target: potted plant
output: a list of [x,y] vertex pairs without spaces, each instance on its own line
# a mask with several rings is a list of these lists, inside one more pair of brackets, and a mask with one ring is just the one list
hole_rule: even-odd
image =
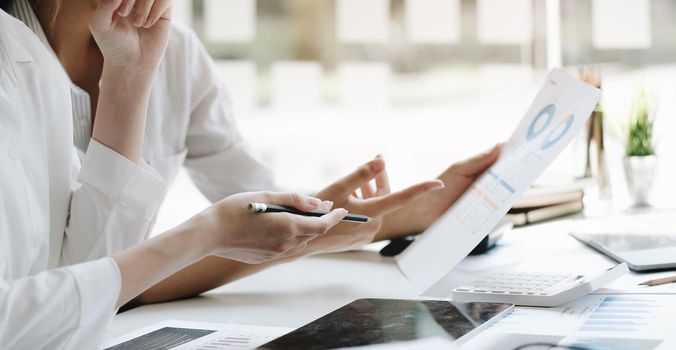
[[652,190],[657,162],[657,157],[655,153],[655,148],[653,130],[655,118],[655,114],[654,101],[643,91],[637,95],[630,112],[629,119],[625,132],[625,156],[623,160],[626,179],[629,194],[636,206],[645,206],[649,205],[649,197]]

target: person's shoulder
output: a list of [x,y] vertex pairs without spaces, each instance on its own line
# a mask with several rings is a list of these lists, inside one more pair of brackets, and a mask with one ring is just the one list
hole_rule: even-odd
[[0,31],[3,33],[0,36],[5,43],[4,43],[9,49],[9,55],[17,59],[25,61],[33,61],[39,63],[42,67],[50,69],[55,69],[57,65],[51,54],[35,35],[23,22],[1,10],[0,11]]
[[191,72],[190,74],[194,75],[198,72],[204,71],[206,66],[211,59],[199,37],[192,29],[181,23],[172,23],[169,42],[165,54],[163,63],[166,70],[174,76]]
[[25,26],[25,24],[16,18],[0,9],[0,28],[3,34],[3,40],[12,40],[12,42],[20,42],[20,43],[32,46],[41,47],[38,39],[29,28]]
[[173,22],[171,26],[170,36],[169,43],[167,49],[168,52],[173,52],[177,53],[181,52],[185,52],[188,50],[192,50],[194,46],[200,42],[198,36],[193,30],[182,23],[178,22]]
[[70,103],[67,75],[56,58],[42,43],[34,33],[19,20],[0,10],[0,40],[7,52],[8,59],[24,64],[26,68],[14,72],[24,87],[33,93],[35,98],[42,96],[52,96],[48,103]]

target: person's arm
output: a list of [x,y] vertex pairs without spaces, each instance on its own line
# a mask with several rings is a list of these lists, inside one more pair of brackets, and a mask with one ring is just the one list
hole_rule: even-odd
[[[380,226],[382,216],[430,192],[440,190],[444,185],[439,181],[424,182],[394,193],[390,193],[387,175],[383,159],[377,158],[363,165],[347,176],[337,181],[316,196],[322,199],[332,201],[336,206],[348,208],[352,212],[368,215],[375,220],[367,224],[341,223],[327,233],[309,242],[307,247],[296,254],[262,264],[252,265],[216,257],[209,257],[189,266],[161,281],[142,293],[130,303],[128,307],[191,297],[273,266],[295,260],[304,256],[355,249],[372,241]],[[352,194],[361,187],[363,198],[358,198]],[[371,191],[369,184],[374,179],[377,187]]]
[[[382,226],[368,227],[362,226],[367,232],[357,232],[335,229],[325,236],[310,243],[311,248],[294,256],[263,264],[251,265],[216,257],[208,257],[181,270],[143,292],[127,306],[131,307],[191,297],[256,273],[273,266],[295,260],[305,255],[314,254],[324,251],[335,251],[346,248],[346,244],[352,237],[355,248],[370,240],[379,241],[421,232],[447,210],[481,174],[485,172],[499,157],[501,147],[497,146],[488,152],[453,165],[438,178],[447,186],[437,191],[423,192],[417,196],[410,197],[403,201],[396,201],[395,210],[383,217]],[[380,189],[387,190],[387,174],[364,166],[347,178],[334,184],[327,195],[317,195],[325,199],[329,197],[337,198],[342,194],[343,198],[348,198],[353,191],[359,188],[367,192],[376,192],[368,187],[367,183],[379,175]],[[377,232],[375,237],[368,232]],[[341,187],[343,191],[335,191]]]
[[145,290],[123,307],[128,309],[143,305],[163,302],[193,297],[205,292],[233,282],[272,267],[297,260],[303,255],[296,255],[260,264],[247,264],[216,256],[210,256],[188,266],[162,280]]
[[117,266],[111,258],[105,258],[97,261],[42,272],[32,276],[10,280],[0,280],[0,344],[3,349],[94,349],[98,347],[107,326],[113,316],[120,289],[120,278]]
[[158,174],[142,161],[141,157],[148,100],[155,71],[165,49],[169,31],[168,0],[136,0],[137,9],[128,14],[133,17],[140,15],[147,17],[152,11],[166,14],[157,20],[157,24],[149,28],[136,27],[119,15],[122,0],[104,0],[100,4],[90,25],[93,34],[104,56],[104,62],[92,140],[83,161],[82,170],[74,166],[72,195],[68,221],[62,246],[61,265],[67,265],[104,257],[143,241],[147,237],[168,185]]
[[210,258],[230,261],[239,266],[257,266],[261,268],[273,261],[279,261],[295,255],[300,250],[306,247],[309,242],[322,236],[339,222],[348,212],[344,209],[335,209],[320,218],[313,218],[284,213],[255,214],[248,211],[247,204],[255,202],[271,203],[299,208],[300,210],[331,209],[331,204],[312,198],[305,198],[295,194],[263,192],[265,193],[245,193],[232,196],[207,209],[176,229],[112,256],[120,267],[122,278],[122,287],[118,302],[118,307],[127,303],[144,291],[182,269],[207,257],[217,255],[222,258]]
[[261,215],[249,212],[246,204],[253,202],[265,202],[291,206],[307,210],[317,209],[319,200],[288,193],[247,193],[230,197],[209,208],[175,229],[143,243],[113,255],[113,257],[43,272],[33,276],[12,280],[0,280],[0,343],[3,347],[24,349],[49,348],[89,349],[96,348],[115,310],[149,287],[188,265],[213,254],[222,255],[233,261],[249,264],[259,264],[286,257],[305,247],[309,241],[324,234],[348,213],[343,209],[335,209],[322,218],[302,217],[285,213]]
[[167,183],[153,171],[138,165],[92,139],[80,170],[78,156],[73,154],[71,200],[68,208],[69,214],[61,249],[60,265],[64,266],[105,257],[141,242],[146,239],[150,232],[157,212],[166,193]]
[[[90,26],[93,36],[104,57],[100,91],[92,137],[97,141],[137,164],[142,164],[141,152],[143,145],[147,110],[151,86],[159,64],[167,46],[170,26],[170,4],[168,0],[102,0]],[[132,22],[140,16],[145,18],[139,22],[144,25],[151,11],[162,14],[151,27],[140,27]],[[126,13],[130,18],[119,16]],[[128,13],[126,8],[135,10]]]

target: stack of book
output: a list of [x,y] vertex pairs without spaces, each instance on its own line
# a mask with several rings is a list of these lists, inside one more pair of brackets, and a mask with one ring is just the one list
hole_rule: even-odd
[[520,198],[505,217],[505,220],[511,222],[516,226],[520,226],[537,223],[548,220],[578,213],[583,211],[584,207],[584,184],[578,183],[573,183],[565,185],[545,186],[535,186],[530,189],[523,195]]

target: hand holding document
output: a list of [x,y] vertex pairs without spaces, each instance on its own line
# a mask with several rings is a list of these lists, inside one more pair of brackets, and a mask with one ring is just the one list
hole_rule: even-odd
[[428,290],[446,275],[490,232],[513,205],[521,194],[526,191],[581,130],[600,98],[600,90],[577,79],[559,68],[549,74],[544,85],[510,139],[505,145],[500,159],[467,191],[459,201],[397,258],[399,266],[409,280],[423,292]]

